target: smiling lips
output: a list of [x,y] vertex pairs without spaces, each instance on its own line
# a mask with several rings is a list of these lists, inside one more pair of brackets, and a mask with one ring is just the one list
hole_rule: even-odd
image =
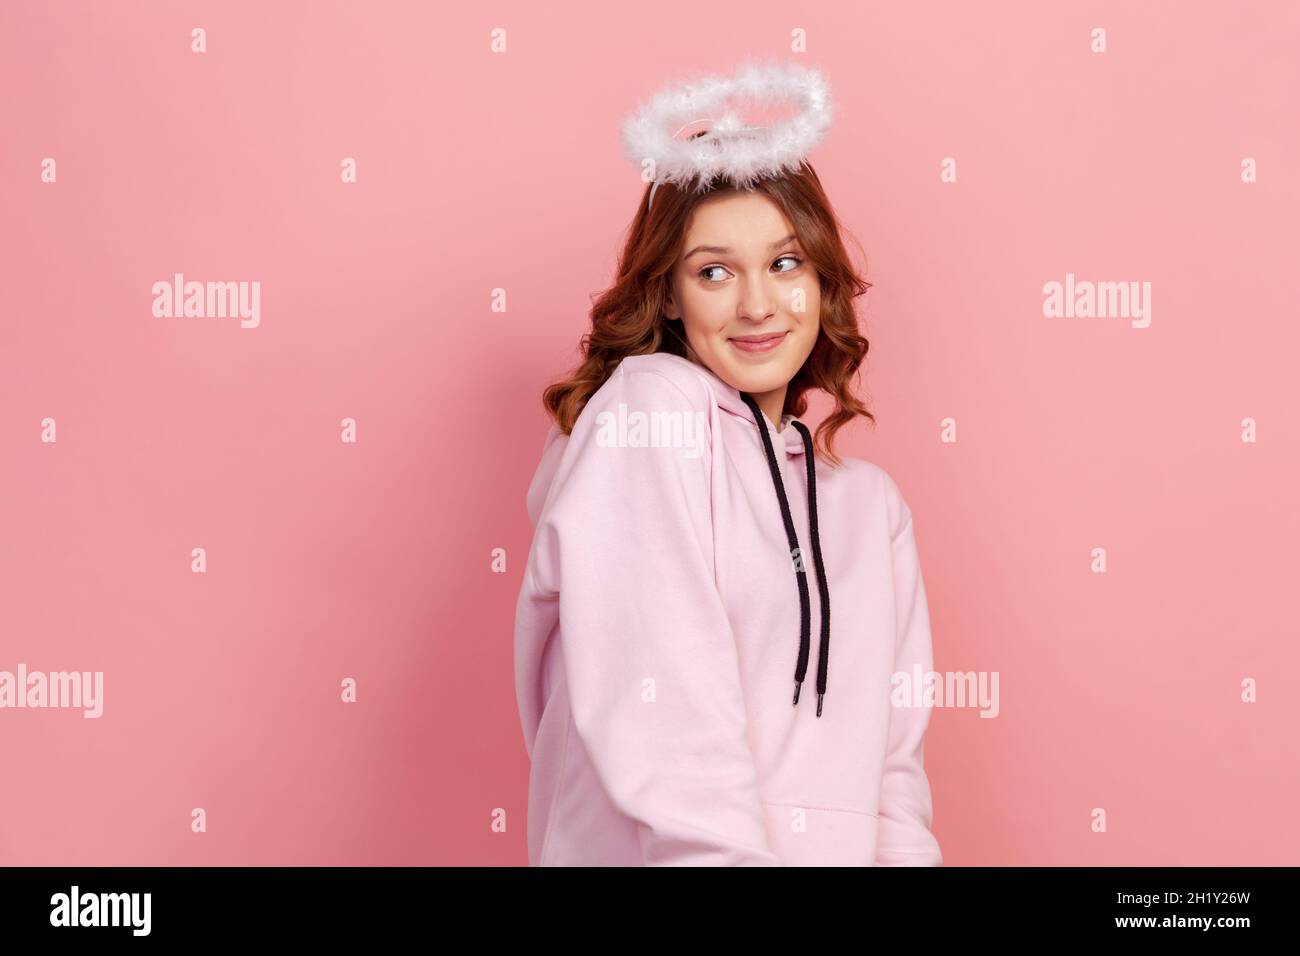
[[781,344],[789,332],[777,332],[759,335],[749,335],[730,338],[729,341],[738,349],[747,353],[761,353],[770,352]]

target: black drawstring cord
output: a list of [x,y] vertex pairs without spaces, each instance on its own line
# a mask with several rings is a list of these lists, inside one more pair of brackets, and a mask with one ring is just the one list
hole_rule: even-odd
[[[798,425],[808,458],[810,531],[813,538],[814,560],[819,580],[819,595],[822,600],[822,623],[817,687],[818,691],[817,717],[821,717],[823,700],[827,684],[827,658],[829,639],[829,592],[826,584],[816,520],[814,463],[812,459],[811,440],[805,427]],[[800,549],[780,471],[763,415],[756,402],[749,394],[741,392],[741,397],[753,414],[763,444],[786,531],[792,558],[798,553],[801,566],[803,557]],[[793,704],[798,704],[802,682],[806,676],[810,647],[810,599],[804,571],[796,567],[795,574],[800,598],[801,620],[800,646],[796,669]]]
[[[802,562],[796,533],[772,444],[765,425],[763,414],[752,397],[742,391],[741,396],[753,415],[765,450],[774,486],[777,494],[791,552],[791,558],[798,554]],[[800,645],[796,670],[793,703],[797,705],[800,694],[801,685],[806,675],[810,646],[810,599],[806,580],[802,571],[796,569],[795,574],[800,599],[801,621]]]
[[821,715],[823,699],[827,688],[828,660],[830,631],[830,601],[829,588],[820,546],[818,519],[816,507],[816,486],[814,448],[810,432],[802,423],[793,420],[789,423],[798,430],[803,440],[807,470],[807,480],[809,492],[809,522],[815,567],[817,571],[821,612],[821,626],[817,683],[818,697],[817,715]]

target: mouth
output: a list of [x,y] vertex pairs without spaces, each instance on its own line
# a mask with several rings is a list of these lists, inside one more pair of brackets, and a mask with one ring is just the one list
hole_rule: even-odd
[[755,335],[748,335],[729,338],[729,342],[737,349],[746,353],[755,354],[771,352],[784,342],[789,333],[788,331]]

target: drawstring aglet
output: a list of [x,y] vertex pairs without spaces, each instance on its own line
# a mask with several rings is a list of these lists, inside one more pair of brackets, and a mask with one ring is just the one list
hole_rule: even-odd
[[793,704],[797,706],[799,700],[801,685],[802,681],[796,680],[793,698]]
[[822,710],[824,694],[822,693],[818,693],[818,701],[816,715],[819,718],[822,714]]

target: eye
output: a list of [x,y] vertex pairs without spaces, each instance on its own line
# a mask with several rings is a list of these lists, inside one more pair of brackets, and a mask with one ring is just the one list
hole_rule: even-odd
[[[803,264],[803,258],[790,254],[780,256],[773,264],[789,261],[791,263],[787,268],[777,268],[778,273],[786,273],[794,271]],[[710,283],[722,282],[721,278],[710,278],[709,273],[713,270],[727,271],[724,267],[717,265],[711,265],[703,268],[697,273],[698,277]]]

